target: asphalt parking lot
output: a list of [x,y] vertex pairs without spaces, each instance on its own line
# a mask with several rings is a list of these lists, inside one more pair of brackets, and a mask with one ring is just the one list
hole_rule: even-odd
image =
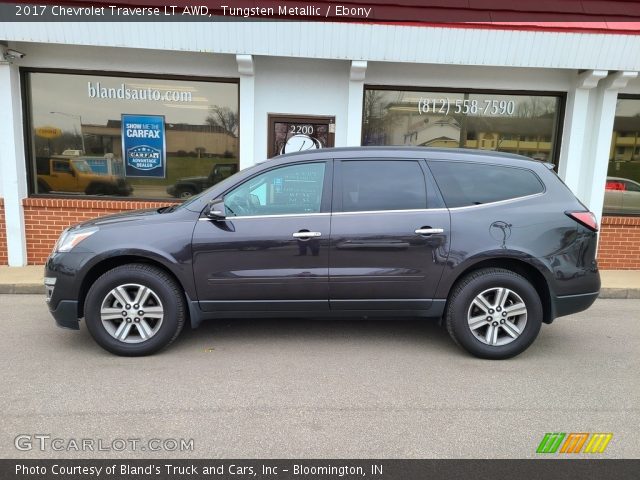
[[[211,322],[194,331],[185,331],[170,349],[149,358],[120,358],[101,350],[83,327],[79,333],[56,328],[40,295],[0,295],[0,360],[3,364],[0,403],[0,456],[6,458],[145,458],[149,457],[250,458],[516,458],[536,456],[535,449],[546,432],[613,432],[604,458],[640,457],[640,300],[600,300],[586,312],[557,320],[552,326],[544,326],[535,344],[521,356],[507,361],[477,360],[458,349],[438,325],[421,321],[338,321],[252,320]],[[73,450],[73,440],[92,439],[112,447],[114,439],[153,439],[193,439],[193,450],[184,452],[116,451],[86,452]],[[32,450],[17,450],[14,440],[20,435],[44,434],[61,440],[62,451],[40,451],[35,441]]]

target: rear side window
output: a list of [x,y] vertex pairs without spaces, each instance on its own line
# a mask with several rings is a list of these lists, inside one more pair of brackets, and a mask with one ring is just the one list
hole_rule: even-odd
[[495,165],[458,162],[430,162],[430,167],[443,196],[446,204],[450,208],[484,204],[526,196],[543,192],[544,186],[536,175],[531,171],[526,169]]
[[386,161],[380,160],[362,161],[341,161],[342,199],[342,212],[398,210],[425,209],[427,205],[426,189],[424,175],[419,163],[415,161],[394,160]]

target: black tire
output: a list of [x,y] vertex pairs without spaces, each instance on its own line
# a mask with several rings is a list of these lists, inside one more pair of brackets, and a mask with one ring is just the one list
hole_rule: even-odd
[[47,183],[42,180],[38,180],[37,183],[38,188],[38,192],[36,192],[41,194],[45,193],[49,193],[51,190],[51,189]]
[[[175,280],[160,268],[144,264],[127,264],[115,268],[105,273],[96,280],[89,290],[85,302],[85,319],[88,330],[97,343],[106,350],[112,353],[123,356],[142,356],[152,354],[170,345],[177,337],[183,328],[186,318],[186,304],[182,290]],[[114,337],[107,329],[101,319],[101,308],[113,289],[119,286],[129,284],[137,284],[151,289],[154,295],[160,300],[163,311],[163,318],[155,333],[146,340],[135,343],[126,343]],[[131,326],[133,336],[137,331]],[[135,324],[136,329],[140,328]]]
[[86,188],[85,193],[87,195],[105,195],[109,194],[110,189],[107,185],[99,183],[92,183]]
[[181,188],[176,190],[176,197],[185,200],[190,198],[194,195],[196,195],[196,193],[195,189],[191,188]]
[[[509,270],[498,268],[485,268],[473,272],[461,279],[453,288],[448,299],[445,317],[445,325],[452,339],[460,346],[476,357],[487,359],[505,359],[513,357],[525,351],[533,342],[537,336],[541,327],[543,315],[543,311],[538,293],[529,281],[520,275]],[[506,330],[502,325],[495,327],[509,343],[502,345],[489,345],[476,337],[469,326],[468,315],[471,315],[472,304],[478,295],[486,291],[490,291],[494,288],[505,288],[510,290],[522,300],[526,307],[526,317],[521,317],[526,321],[518,337],[510,340]],[[501,318],[506,312],[497,313],[492,308],[491,318],[502,322],[509,320]],[[476,332],[480,337],[490,328],[489,323],[496,323],[487,321],[487,325],[479,328]],[[480,311],[480,316],[484,316],[484,312]]]

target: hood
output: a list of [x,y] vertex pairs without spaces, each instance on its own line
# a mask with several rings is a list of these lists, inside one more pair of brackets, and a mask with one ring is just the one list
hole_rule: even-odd
[[181,182],[198,181],[205,181],[209,178],[205,176],[195,176],[193,177],[186,177],[180,178],[175,182],[177,183]]
[[152,216],[158,215],[159,211],[156,207],[155,209],[133,210],[100,217],[77,224],[71,229],[83,228],[95,226],[103,226],[128,222],[145,220]]

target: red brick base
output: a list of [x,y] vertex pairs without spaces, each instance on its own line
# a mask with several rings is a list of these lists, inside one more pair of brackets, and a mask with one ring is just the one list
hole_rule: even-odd
[[123,211],[148,208],[157,208],[174,202],[159,202],[103,200],[59,199],[45,198],[28,198],[23,200],[27,255],[28,264],[44,264],[62,230],[69,226],[80,222],[98,217]]
[[0,197],[0,265],[8,265],[7,239],[6,234],[6,229],[4,207],[4,200]]
[[601,269],[623,270],[635,270],[640,269],[640,217],[623,217],[603,216],[602,221],[598,254],[598,264]]

